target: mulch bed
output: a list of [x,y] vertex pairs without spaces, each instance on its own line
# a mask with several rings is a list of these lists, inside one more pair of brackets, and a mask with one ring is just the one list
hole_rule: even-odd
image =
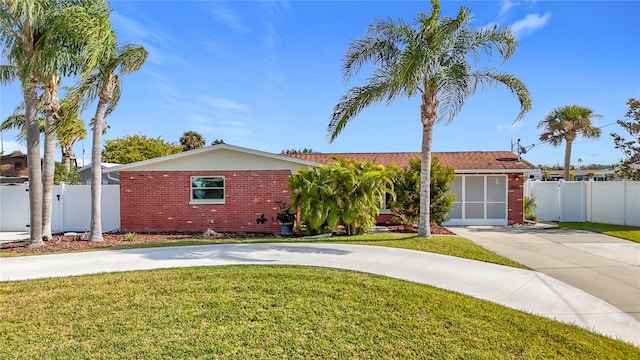
[[[280,235],[265,233],[221,233],[207,234],[207,236],[201,232],[183,232],[179,233],[136,233],[134,240],[126,240],[126,233],[103,233],[103,242],[94,242],[88,241],[88,234],[68,235],[57,234],[53,236],[51,240],[45,242],[44,245],[37,247],[28,247],[28,239],[23,241],[0,244],[0,252],[25,253],[47,253],[58,252],[79,251],[92,249],[109,248],[125,245],[159,242],[171,240],[202,238],[208,237],[238,239],[245,238],[276,237]],[[432,224],[430,232],[434,235],[455,235],[444,227]],[[392,226],[388,229],[393,232],[416,232],[414,231],[408,231],[401,226]]]

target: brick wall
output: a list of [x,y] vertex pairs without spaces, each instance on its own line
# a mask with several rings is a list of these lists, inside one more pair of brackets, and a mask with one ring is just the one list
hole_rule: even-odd
[[508,186],[507,184],[508,192],[507,196],[508,204],[507,203],[508,211],[508,218],[507,216],[508,225],[520,224],[524,224],[524,211],[523,207],[524,191],[524,176],[520,173],[512,173],[508,175]]
[[[291,174],[289,170],[271,170],[263,171],[132,171],[120,173],[120,201],[121,231],[132,232],[195,231],[213,230],[217,232],[280,232],[280,226],[272,220],[277,211],[275,201],[289,201],[290,192],[286,187],[286,182]],[[225,204],[190,204],[190,176],[225,176]],[[263,213],[268,220],[265,224],[257,224],[256,219]]]

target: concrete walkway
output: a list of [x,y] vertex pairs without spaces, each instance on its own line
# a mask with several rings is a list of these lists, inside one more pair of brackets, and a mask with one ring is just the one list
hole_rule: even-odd
[[5,243],[19,241],[26,239],[29,239],[30,234],[28,233],[30,232],[0,232],[0,244]]
[[430,285],[487,300],[512,308],[569,323],[640,346],[640,323],[632,317],[604,301],[581,290],[541,273],[437,254],[401,249],[370,246],[337,244],[296,244],[274,243],[270,244],[238,244],[136,249],[4,258],[0,258],[0,281],[7,281],[97,273],[177,267],[230,265],[237,264],[290,264],[338,268],[366,272]]
[[524,227],[517,228],[509,227],[470,226],[449,228],[456,234],[471,240],[492,251],[585,291],[606,301],[640,321],[640,244],[633,242],[593,232],[577,230],[539,229]]

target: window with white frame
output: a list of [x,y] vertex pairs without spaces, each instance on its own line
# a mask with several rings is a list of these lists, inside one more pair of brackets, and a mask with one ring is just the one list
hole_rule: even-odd
[[190,202],[197,203],[207,203],[220,204],[225,202],[225,179],[221,176],[194,176],[190,178],[191,188]]

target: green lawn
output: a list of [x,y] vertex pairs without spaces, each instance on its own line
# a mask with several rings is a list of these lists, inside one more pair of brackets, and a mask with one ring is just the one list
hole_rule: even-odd
[[560,222],[558,228],[561,229],[584,230],[605,234],[616,237],[640,243],[640,227],[624,226],[607,224],[584,222]]
[[[124,245],[111,248],[94,249],[90,251],[139,248],[177,246],[220,244],[239,243],[262,243],[285,242],[303,242],[308,243],[312,242],[357,244],[383,246],[430,252],[510,266],[528,269],[527,267],[516,262],[496,254],[478,245],[467,239],[456,236],[434,236],[430,238],[418,237],[414,234],[396,233],[378,233],[356,236],[340,236],[316,239],[307,239],[295,237],[285,238],[230,239],[226,238],[214,239],[192,239],[170,240],[159,242]],[[5,256],[14,256],[33,255],[21,253],[17,254],[9,253],[0,253],[0,257]]]
[[476,359],[640,359],[640,349],[578,328],[437,288],[379,276],[347,271],[306,267],[258,265],[169,269],[14,282],[0,283],[0,354],[7,359],[36,359],[104,358],[115,359],[198,358],[243,359],[299,358],[340,359],[348,358],[447,359],[471,358]]

